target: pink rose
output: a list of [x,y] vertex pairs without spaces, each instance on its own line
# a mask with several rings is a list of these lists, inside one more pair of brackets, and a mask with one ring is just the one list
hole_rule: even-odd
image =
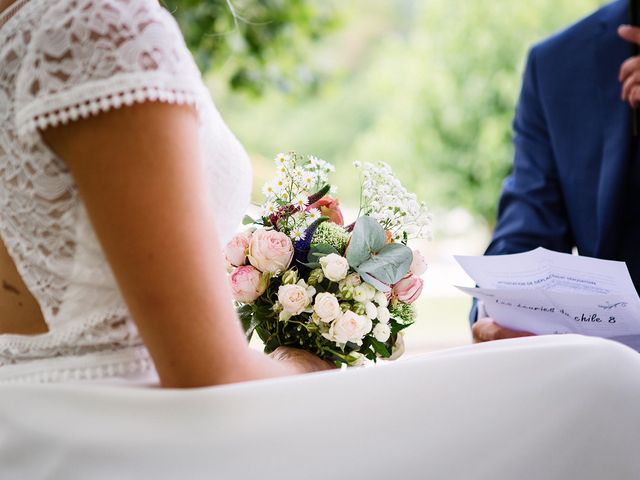
[[252,266],[243,266],[238,268],[231,274],[230,279],[233,297],[236,301],[244,303],[252,303],[263,294],[267,286],[267,282],[262,273]]
[[419,277],[411,274],[401,280],[393,286],[393,292],[401,302],[407,303],[411,304],[417,300],[421,293],[425,282]]
[[229,265],[238,267],[247,264],[247,254],[249,247],[249,243],[251,236],[251,232],[244,232],[236,235],[228,242],[224,249],[225,258]]
[[411,264],[409,272],[417,276],[421,276],[425,273],[427,269],[427,265],[426,261],[424,257],[419,250],[413,250],[413,260]]
[[336,224],[343,226],[344,222],[343,216],[341,210],[339,206],[339,201],[332,197],[327,195],[321,199],[307,207],[307,211],[311,209],[316,208],[320,210],[322,216],[328,217],[330,221]]
[[261,272],[278,273],[285,271],[290,264],[293,257],[294,251],[292,242],[288,236],[283,233],[272,230],[264,230],[260,229],[253,234],[249,242],[249,262]]

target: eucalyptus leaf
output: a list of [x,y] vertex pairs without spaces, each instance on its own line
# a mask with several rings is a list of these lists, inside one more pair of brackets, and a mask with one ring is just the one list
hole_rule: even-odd
[[403,279],[409,271],[413,258],[413,254],[410,248],[400,243],[396,243],[386,245],[376,254],[362,263],[357,267],[357,271],[361,274],[366,273],[380,281],[389,285],[393,285]]
[[255,220],[251,217],[249,215],[245,215],[243,218],[242,223],[244,225],[251,225],[255,223]]
[[367,260],[374,254],[382,250],[386,243],[386,234],[382,226],[374,218],[367,216],[363,216],[358,219],[354,228],[346,253],[346,257],[349,264],[354,269]]
[[391,290],[390,286],[376,279],[376,278],[365,272],[363,272],[356,268],[356,271],[361,277],[364,282],[367,283],[383,293],[387,293]]

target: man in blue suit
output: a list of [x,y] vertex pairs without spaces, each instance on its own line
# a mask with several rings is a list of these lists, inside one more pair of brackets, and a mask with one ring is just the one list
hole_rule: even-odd
[[[636,287],[640,291],[640,140],[632,135],[631,107],[621,97],[624,82],[629,102],[629,92],[640,95],[640,65],[636,60],[625,63],[626,72],[621,78],[621,66],[632,54],[630,41],[640,30],[626,27],[619,31],[620,26],[628,23],[628,0],[618,0],[602,8],[576,24],[535,46],[530,52],[524,76],[522,90],[513,125],[515,153],[512,175],[505,182],[499,205],[497,225],[486,255],[519,253],[541,246],[555,251],[570,252],[576,247],[580,255],[626,261]],[[474,305],[470,317],[476,342],[526,335],[503,328],[488,318],[483,318],[482,306]]]

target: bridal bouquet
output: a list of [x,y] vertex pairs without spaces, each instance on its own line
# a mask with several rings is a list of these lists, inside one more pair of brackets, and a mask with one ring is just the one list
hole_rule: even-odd
[[276,156],[277,176],[262,188],[266,199],[259,219],[244,219],[251,227],[235,236],[225,247],[225,256],[230,268],[230,280],[239,315],[248,339],[256,332],[264,343],[267,354],[282,345],[305,349],[337,365],[356,366],[370,360],[398,358],[404,352],[403,331],[416,320],[413,304],[423,290],[423,280],[419,277],[426,271],[426,263],[420,252],[407,246],[409,239],[428,237],[431,219],[424,205],[403,187],[386,164],[377,165],[354,163],[355,167],[362,170],[361,203],[357,221],[345,226],[338,199],[333,198],[327,175],[335,169],[332,165],[315,157],[305,158],[293,152]]

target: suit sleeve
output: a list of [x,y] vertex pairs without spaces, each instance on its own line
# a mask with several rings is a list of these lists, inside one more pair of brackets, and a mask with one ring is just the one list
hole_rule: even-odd
[[[537,51],[535,47],[530,52],[525,70],[522,88],[513,124],[515,150],[512,174],[505,181],[499,203],[497,223],[492,240],[485,253],[487,255],[498,255],[524,252],[541,246],[555,251],[570,252],[574,244],[557,170],[550,134],[545,116],[543,97],[541,93],[537,67]],[[475,300],[470,315],[470,321],[473,325],[478,314]]]

